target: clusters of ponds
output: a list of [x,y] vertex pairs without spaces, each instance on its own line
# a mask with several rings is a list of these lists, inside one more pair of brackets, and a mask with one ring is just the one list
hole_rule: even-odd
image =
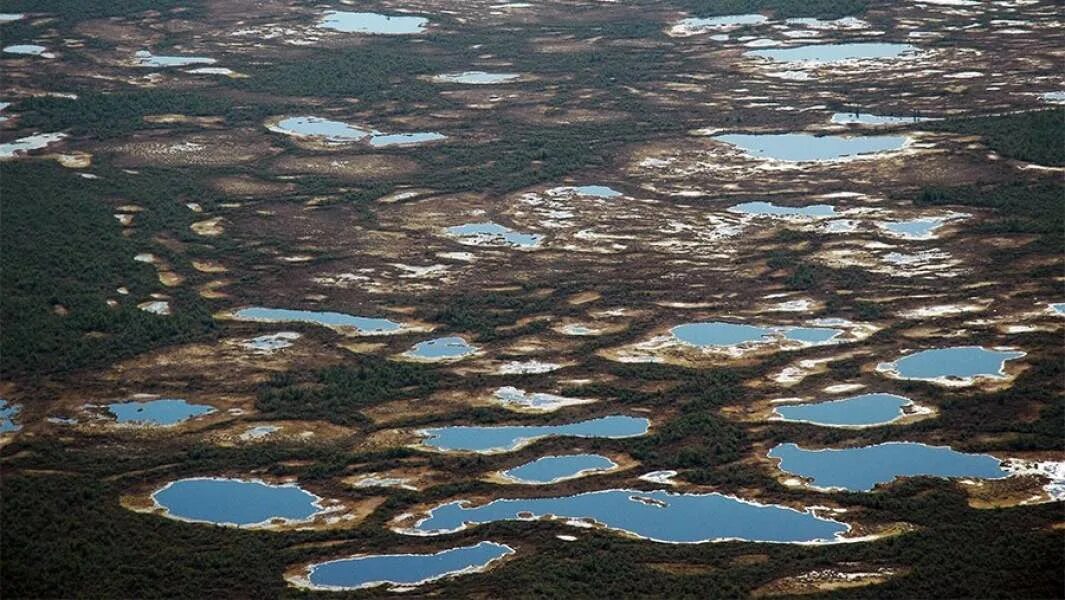
[[320,27],[346,33],[357,33],[391,35],[417,34],[425,31],[429,23],[428,19],[419,16],[393,15],[367,12],[327,11],[319,22]]
[[958,452],[948,447],[931,446],[912,442],[890,442],[872,446],[840,449],[807,450],[791,443],[778,445],[769,452],[768,457],[781,461],[779,467],[782,471],[810,480],[812,486],[821,489],[840,489],[850,491],[870,491],[878,484],[890,482],[899,477],[919,476],[952,477],[972,477],[986,479],[997,479],[1010,475],[1001,465],[1001,461],[989,455],[977,455]]
[[850,529],[846,524],[782,506],[758,504],[719,494],[686,494],[626,489],[611,489],[555,498],[499,499],[480,506],[471,506],[461,500],[435,507],[406,534],[435,535],[456,532],[469,526],[499,521],[550,518],[565,520],[569,524],[585,525],[594,523],[656,542],[669,543],[700,543],[729,540],[790,543],[833,542]]
[[268,126],[270,130],[296,137],[314,138],[333,144],[351,143],[367,140],[371,146],[380,147],[414,145],[447,139],[445,135],[435,132],[385,133],[339,121],[312,116],[294,116],[281,119],[276,124]]
[[810,423],[817,425],[833,427],[861,427],[888,424],[905,416],[904,407],[913,406],[912,400],[898,395],[882,393],[872,393],[831,401],[807,404],[788,404],[774,407],[774,412],[781,421]]
[[506,545],[484,541],[472,546],[453,548],[433,554],[400,554],[359,556],[314,564],[309,567],[308,580],[312,588],[334,590],[346,590],[368,588],[383,585],[406,586],[420,585],[446,577],[482,570],[491,563],[513,553],[513,549]]
[[322,510],[321,498],[293,484],[270,484],[256,480],[216,478],[189,478],[171,482],[151,495],[155,503],[164,509],[168,517],[188,521],[242,527],[262,526],[278,520],[291,522],[307,520]]
[[417,343],[403,355],[413,358],[432,361],[439,360],[459,359],[473,354],[476,350],[462,338],[457,336],[450,336]]
[[520,233],[502,225],[491,222],[465,224],[447,228],[447,233],[456,238],[461,243],[472,245],[506,245],[527,248],[531,248],[539,246],[543,240],[543,236],[535,234]]
[[173,426],[194,418],[206,415],[215,412],[215,408],[208,405],[192,404],[183,399],[167,398],[162,398],[153,400],[141,401],[132,400],[104,405],[106,409],[118,424],[141,426]]
[[439,451],[491,453],[512,451],[540,439],[561,436],[585,438],[623,438],[640,436],[647,433],[650,423],[649,419],[618,415],[613,415],[594,419],[559,425],[521,426],[453,426],[426,429],[418,432],[424,437],[422,445]]
[[881,363],[877,369],[905,379],[932,381],[970,380],[977,377],[1001,378],[1005,376],[1005,362],[1023,357],[1026,353],[1018,351],[986,349],[977,345],[924,350],[907,355],[891,363]]
[[784,134],[728,134],[713,136],[715,140],[735,146],[751,157],[790,162],[825,161],[847,159],[873,154],[896,151],[904,148],[908,142],[908,136],[819,136],[802,133],[788,133]]
[[507,83],[520,79],[521,75],[516,73],[492,73],[481,71],[466,71],[462,72],[441,74],[433,77],[433,81],[445,83],[454,83],[474,85],[481,85]]
[[715,321],[683,324],[670,329],[673,336],[684,343],[699,347],[730,347],[745,344],[763,344],[776,342],[782,340],[794,341],[814,345],[832,343],[844,330],[825,327],[768,327]]
[[337,312],[300,310],[257,307],[250,307],[237,310],[233,314],[234,319],[245,321],[276,323],[284,322],[297,323],[307,323],[330,327],[352,329],[363,335],[375,335],[392,333],[402,329],[402,324],[383,318],[373,318],[356,316]]
[[745,52],[749,56],[764,58],[779,62],[815,64],[827,64],[862,60],[893,59],[915,54],[918,49],[911,44],[871,42],[854,42],[852,43],[835,43],[806,45],[787,48],[764,48]]
[[0,144],[0,158],[10,158],[36,150],[44,148],[53,143],[60,141],[66,137],[66,133],[42,133],[25,137],[9,142]]
[[22,427],[14,420],[21,410],[21,407],[15,404],[9,404],[5,399],[0,399],[0,433],[5,433],[18,431]]
[[503,472],[505,478],[516,483],[537,485],[548,484],[575,478],[590,474],[605,472],[615,469],[618,465],[609,458],[595,454],[576,454],[572,455],[542,457],[533,461]]

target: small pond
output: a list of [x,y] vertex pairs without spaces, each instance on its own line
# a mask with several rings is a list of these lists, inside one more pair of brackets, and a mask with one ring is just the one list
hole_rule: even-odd
[[445,135],[435,132],[414,132],[412,133],[404,133],[384,134],[376,133],[370,137],[370,142],[371,146],[380,147],[414,145],[447,139]]
[[274,323],[281,322],[294,322],[315,324],[328,327],[349,328],[354,329],[364,335],[370,335],[390,333],[401,330],[402,324],[386,319],[355,316],[344,313],[257,307],[251,307],[238,310],[233,313],[233,317],[237,320]]
[[778,62],[831,63],[860,60],[885,59],[892,59],[916,53],[917,47],[908,44],[869,42],[815,44],[788,48],[771,48],[748,51],[746,55],[765,58]]
[[577,454],[560,456],[547,456],[503,472],[503,476],[517,483],[526,484],[549,484],[590,474],[609,471],[617,467],[616,463],[608,458],[597,454]]
[[835,207],[831,205],[817,204],[797,207],[785,206],[780,206],[770,202],[757,201],[738,204],[729,208],[729,212],[759,216],[780,217],[805,217],[814,218],[831,217],[835,215]]
[[405,353],[405,356],[426,360],[441,360],[462,358],[474,353],[476,349],[468,344],[463,338],[456,336],[449,336],[418,343]]
[[141,426],[173,426],[194,418],[212,413],[217,410],[209,405],[191,404],[183,399],[163,398],[147,401],[127,401],[105,405],[107,410],[115,419],[117,423]]
[[687,18],[680,21],[679,24],[683,28],[691,30],[714,29],[730,29],[738,27],[760,25],[767,23],[769,20],[766,16],[759,14],[742,14],[738,15],[730,15],[702,18]]
[[294,484],[270,484],[256,480],[216,478],[190,478],[171,482],[151,495],[156,503],[165,509],[168,517],[189,521],[243,527],[265,525],[274,520],[299,521],[307,520],[321,510],[320,498]]
[[855,124],[862,125],[897,125],[924,122],[930,119],[914,116],[907,117],[899,116],[893,116],[875,115],[867,113],[841,113],[834,113],[831,118],[831,123],[849,125]]
[[792,162],[836,160],[899,150],[905,147],[908,141],[907,136],[818,136],[800,133],[786,134],[729,134],[714,136],[715,140],[735,146],[750,156],[758,158]]
[[662,491],[646,491],[626,489],[611,489],[555,498],[500,499],[476,507],[460,500],[436,507],[414,527],[414,534],[440,534],[461,530],[468,526],[504,520],[526,520],[550,517],[581,525],[592,520],[610,529],[626,532],[655,542],[672,543],[700,543],[729,540],[742,540],[756,542],[831,542],[850,529],[845,524],[782,506],[758,504],[719,494],[681,494]]
[[945,223],[946,219],[941,217],[929,217],[900,221],[887,222],[880,224],[885,230],[899,237],[907,239],[929,239],[933,237],[935,230],[939,228]]
[[416,34],[424,32],[428,24],[428,19],[419,16],[391,15],[369,12],[327,11],[319,23],[321,27],[347,33],[360,33],[394,35],[401,34]]
[[60,141],[66,137],[66,133],[43,133],[29,136],[5,143],[0,143],[0,158],[10,158],[36,150],[44,148],[53,143]]
[[16,45],[10,45],[3,48],[4,53],[20,55],[28,55],[39,56],[44,54],[47,50],[47,48],[43,46],[31,44],[20,44]]
[[881,393],[872,393],[831,401],[808,404],[787,404],[775,406],[773,411],[782,421],[811,423],[817,425],[836,427],[860,427],[887,424],[897,420],[905,414],[903,408],[913,404],[910,399],[897,395]]
[[308,580],[314,588],[334,590],[348,590],[374,587],[382,585],[405,586],[419,585],[443,578],[482,570],[491,563],[514,552],[509,546],[485,541],[472,546],[452,548],[433,554],[399,554],[358,556],[310,565]]
[[139,51],[134,54],[136,66],[145,67],[172,67],[185,66],[197,64],[214,64],[218,61],[212,58],[191,56],[156,56],[147,51]]
[[544,236],[516,232],[507,227],[490,222],[474,223],[450,227],[447,230],[448,234],[457,238],[463,243],[474,245],[510,245],[520,247],[537,247],[542,241]]
[[0,399],[0,433],[14,432],[20,430],[21,426],[15,422],[15,418],[21,410],[21,406],[14,404],[9,404],[5,399]]
[[882,363],[877,369],[889,372],[901,378],[923,380],[967,380],[977,377],[1001,378],[1005,376],[1005,362],[1026,356],[1024,352],[1003,350],[992,350],[977,346],[965,346],[925,350],[906,355],[892,363]]
[[519,79],[522,75],[515,73],[492,73],[481,71],[464,71],[464,72],[440,74],[433,78],[434,81],[446,83],[455,83],[477,85],[508,83]]
[[455,426],[426,429],[418,432],[425,437],[422,444],[427,447],[442,451],[467,451],[483,453],[490,453],[511,451],[543,438],[561,436],[588,438],[623,438],[640,436],[647,433],[650,423],[649,419],[618,415],[558,425],[472,426]]
[[915,476],[954,477],[968,477],[994,479],[1006,477],[1009,473],[1001,467],[1001,461],[989,455],[960,453],[948,447],[934,446],[911,442],[890,442],[872,446],[842,449],[806,450],[792,443],[775,446],[768,454],[770,458],[780,460],[779,468],[787,473],[810,479],[813,486],[824,489],[841,489],[851,491],[870,491],[878,484],[889,482],[899,477]]
[[271,129],[275,131],[289,135],[319,138],[331,142],[352,142],[361,140],[370,135],[373,131],[342,122],[313,116],[298,116],[281,119]]
[[505,386],[497,389],[494,393],[494,397],[497,402],[506,408],[542,412],[550,412],[564,407],[591,403],[595,400],[580,398],[573,398],[545,393],[533,393],[511,386]]

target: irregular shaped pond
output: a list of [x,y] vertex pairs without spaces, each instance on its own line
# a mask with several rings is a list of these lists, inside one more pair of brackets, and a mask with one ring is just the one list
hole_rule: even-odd
[[537,247],[544,237],[534,234],[527,234],[516,232],[504,226],[490,222],[459,225],[447,228],[448,234],[458,238],[460,242],[472,245],[494,245],[503,244],[521,247]]
[[440,74],[434,77],[433,80],[438,82],[468,84],[476,85],[495,84],[511,82],[520,78],[522,75],[515,73],[492,73],[481,71],[463,71],[465,72]]
[[405,353],[406,356],[427,360],[441,360],[462,358],[475,352],[475,348],[471,347],[463,338],[456,336],[449,336],[418,343]]
[[782,339],[812,344],[821,344],[830,342],[844,331],[838,329],[814,327],[794,327],[776,328],[724,322],[699,322],[679,325],[671,329],[671,333],[679,340],[687,344],[700,347],[725,347],[751,343],[759,344],[770,343]]
[[769,458],[781,460],[779,467],[782,471],[812,480],[812,486],[823,489],[841,489],[851,491],[869,491],[878,484],[909,476],[968,477],[995,479],[1006,477],[1009,473],[1001,467],[1001,461],[991,456],[961,453],[950,448],[910,442],[891,442],[878,445],[843,449],[805,450],[792,443],[775,446],[768,454]]
[[383,585],[408,586],[424,584],[447,577],[480,571],[494,561],[515,552],[508,546],[492,542],[481,542],[472,546],[453,548],[433,554],[407,554],[359,556],[314,564],[309,567],[308,581],[313,588],[333,590],[347,590],[367,588]]
[[443,451],[469,451],[483,453],[505,452],[514,450],[540,439],[548,437],[564,436],[586,438],[623,438],[640,436],[647,433],[650,423],[649,419],[617,415],[560,425],[526,426],[456,426],[426,429],[418,432],[426,438],[421,442],[424,446]]
[[913,402],[907,398],[893,394],[875,393],[861,395],[832,401],[809,404],[788,404],[774,407],[774,412],[782,421],[811,423],[817,425],[836,427],[858,427],[887,424],[897,420],[905,414],[903,407],[912,406]]
[[780,62],[821,63],[832,63],[861,60],[897,58],[915,53],[918,49],[911,44],[867,42],[853,43],[817,44],[786,48],[763,49],[748,51],[746,55],[765,58]]
[[512,386],[506,386],[497,389],[494,393],[495,399],[506,408],[543,412],[550,412],[564,407],[591,403],[595,400],[582,398],[572,398],[546,393],[530,393]]
[[11,45],[3,48],[3,52],[6,53],[20,55],[29,55],[38,56],[42,55],[46,52],[47,48],[43,46],[31,44],[20,44],[18,45]]
[[173,426],[193,418],[216,412],[214,407],[206,405],[190,404],[183,399],[162,398],[143,402],[133,401],[114,403],[106,405],[107,410],[114,416],[117,423],[144,426]]
[[743,26],[760,25],[768,22],[769,20],[766,16],[759,14],[743,14],[739,15],[731,15],[703,18],[688,18],[684,19],[679,22],[680,26],[690,30],[709,29],[729,29]]
[[908,239],[931,239],[934,235],[934,231],[939,228],[945,223],[946,219],[941,217],[937,218],[920,218],[903,221],[886,222],[881,224],[884,229],[897,236]]
[[361,33],[395,35],[400,34],[415,34],[424,32],[428,24],[428,19],[418,16],[390,15],[368,12],[327,11],[319,23],[321,27],[347,33]]
[[622,193],[607,186],[597,185],[586,185],[584,186],[575,186],[571,188],[576,194],[603,198],[608,198],[620,196],[623,194]]
[[768,202],[757,201],[738,204],[729,208],[728,212],[760,216],[783,217],[809,217],[814,218],[835,216],[835,207],[831,205],[818,204],[799,207],[781,206]]
[[10,158],[36,150],[44,148],[53,143],[60,141],[66,137],[66,133],[41,133],[21,138],[11,142],[0,144],[0,158]]
[[280,322],[298,322],[315,324],[330,327],[354,329],[364,335],[373,335],[390,333],[401,329],[401,324],[387,319],[362,317],[336,312],[313,311],[255,307],[251,307],[238,310],[233,313],[233,317],[238,320],[275,323]]
[[975,377],[1005,378],[1005,362],[1026,356],[1024,352],[1003,350],[991,350],[976,346],[957,347],[923,350],[903,357],[892,363],[881,363],[877,369],[902,378],[942,382],[961,381],[970,381]]
[[593,454],[579,454],[560,456],[547,456],[503,472],[502,475],[513,482],[525,484],[548,484],[575,478],[594,473],[610,471],[618,466],[615,462],[604,456]]
[[147,51],[139,51],[134,54],[135,60],[135,65],[143,67],[171,67],[184,66],[196,64],[214,64],[218,61],[212,58],[191,56],[156,56]]
[[319,138],[331,142],[352,142],[364,139],[372,133],[370,130],[357,127],[346,123],[313,116],[297,116],[282,119],[268,129],[293,136]]
[[262,526],[276,520],[291,522],[307,520],[321,510],[320,498],[294,484],[268,484],[262,481],[218,478],[190,478],[172,482],[152,494],[153,501],[166,510],[167,517],[188,521],[242,527]]
[[908,141],[907,136],[864,136],[860,137],[840,136],[820,136],[798,133],[787,134],[730,134],[714,136],[715,140],[732,145],[753,157],[791,162],[818,161],[836,160],[899,150],[905,147]]
[[380,134],[373,135],[370,140],[370,144],[376,147],[380,147],[421,144],[446,139],[447,136],[436,132],[414,132],[412,133]]
[[0,433],[14,432],[20,430],[21,426],[17,424],[14,420],[21,410],[20,406],[13,404],[9,404],[6,400],[0,399]]
[[505,520],[523,520],[548,517],[581,523],[592,520],[614,530],[626,532],[651,541],[667,543],[700,543],[730,540],[801,543],[838,541],[840,535],[850,530],[845,524],[782,506],[758,504],[719,494],[679,494],[659,490],[650,492],[627,489],[612,489],[556,498],[501,499],[479,506],[470,506],[462,500],[435,507],[427,517],[416,523],[411,533],[433,535],[454,532],[473,525]]

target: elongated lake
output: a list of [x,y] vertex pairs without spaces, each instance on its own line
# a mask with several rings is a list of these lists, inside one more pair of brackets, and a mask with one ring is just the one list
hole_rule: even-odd
[[517,483],[530,484],[548,484],[578,477],[589,474],[608,471],[618,467],[615,462],[604,456],[593,454],[574,454],[576,455],[547,456],[503,472],[503,476]]
[[1001,462],[990,455],[966,454],[949,448],[910,442],[890,442],[872,446],[841,449],[807,450],[791,443],[778,445],[769,452],[769,457],[780,460],[780,469],[787,473],[810,479],[813,486],[824,489],[841,489],[851,491],[869,491],[879,484],[889,482],[899,477],[915,476],[954,477],[968,477],[994,479],[1006,477],[1009,473],[1000,467]]
[[893,394],[875,393],[855,396],[838,400],[807,404],[790,404],[774,406],[774,412],[782,421],[811,423],[818,425],[836,427],[856,427],[888,424],[904,416],[903,407],[913,404],[910,399]]
[[391,35],[416,34],[424,32],[429,23],[428,19],[418,16],[395,15],[365,12],[327,11],[320,22],[320,27],[347,33],[358,33]]
[[787,48],[772,48],[747,51],[748,56],[760,57],[780,62],[819,63],[832,63],[861,60],[882,59],[892,59],[914,54],[918,49],[913,45],[897,43],[860,42],[856,43],[816,44]]
[[423,584],[443,578],[481,570],[494,561],[513,553],[513,549],[506,545],[485,541],[472,546],[453,548],[433,554],[395,554],[358,556],[310,565],[308,579],[312,587],[333,590],[346,590],[368,588],[383,585],[408,586]]
[[882,363],[877,369],[894,374],[901,378],[933,381],[968,380],[977,377],[1001,378],[1005,376],[1004,370],[1006,362],[1023,357],[1025,353],[1020,351],[992,350],[977,346],[955,347],[924,350],[904,356],[892,363]]
[[418,343],[405,353],[406,356],[426,360],[441,360],[462,358],[475,352],[475,348],[469,345],[463,338],[456,336],[449,336]]
[[206,405],[191,404],[183,399],[164,398],[147,401],[128,401],[106,405],[107,411],[113,415],[117,423],[144,426],[171,426],[179,424],[190,419],[215,412],[213,407]]
[[790,162],[821,161],[837,160],[898,150],[904,148],[908,140],[907,136],[821,136],[799,133],[785,134],[729,134],[714,136],[715,140],[735,146],[752,157]]
[[295,322],[315,324],[330,327],[353,329],[364,335],[384,334],[394,332],[402,328],[401,324],[387,319],[363,317],[336,312],[299,310],[257,307],[251,307],[238,310],[233,313],[233,317],[238,320],[275,323],[280,322]]
[[815,345],[829,343],[842,333],[840,329],[817,327],[767,327],[715,321],[683,324],[670,329],[672,333],[680,342],[699,347],[727,347],[745,344],[760,344],[769,343],[783,339]]
[[670,543],[700,543],[729,540],[742,540],[756,542],[831,542],[850,529],[845,524],[782,506],[756,504],[720,494],[681,494],[664,491],[646,491],[627,489],[611,489],[555,498],[500,499],[478,506],[472,506],[462,500],[435,507],[427,517],[416,523],[411,533],[435,535],[462,530],[468,526],[498,521],[551,518],[580,523],[593,521],[611,529],[629,533],[652,541]]
[[158,505],[164,508],[168,517],[189,521],[243,527],[249,527],[267,524],[273,520],[302,521],[311,517],[321,510],[320,498],[294,484],[270,484],[255,480],[215,478],[189,478],[173,482],[153,493],[152,497]]
[[624,438],[645,435],[650,425],[649,419],[615,415],[560,425],[525,426],[456,426],[426,429],[419,432],[424,436],[423,445],[442,451],[467,451],[485,453],[504,452],[514,450],[542,438],[561,436],[588,438]]

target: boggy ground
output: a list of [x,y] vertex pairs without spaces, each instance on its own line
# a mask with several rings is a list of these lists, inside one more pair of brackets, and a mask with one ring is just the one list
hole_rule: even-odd
[[[2,398],[21,407],[18,432],[3,434],[4,544],[3,585],[13,596],[295,595],[282,578],[315,561],[372,552],[432,552],[485,539],[511,544],[518,552],[485,573],[434,583],[411,593],[452,597],[842,594],[1060,596],[1061,505],[1046,492],[1047,478],[1030,475],[993,483],[903,479],[866,494],[822,493],[793,485],[764,454],[779,442],[820,449],[907,440],[1039,461],[1061,461],[1061,319],[1047,304],[1061,301],[1060,206],[1062,160],[1041,162],[984,118],[971,128],[930,121],[881,127],[831,125],[837,110],[941,119],[1032,112],[1050,107],[1042,94],[1061,91],[1062,11],[1053,2],[840,2],[842,13],[798,14],[790,2],[738,3],[735,13],[763,10],[770,22],[749,28],[677,34],[676,23],[701,9],[689,2],[380,3],[366,9],[424,15],[432,22],[424,35],[372,36],[331,32],[314,26],[324,7],[298,2],[226,2],[165,6],[145,13],[33,14],[0,28],[9,39],[48,46],[55,58],[6,56],[2,141],[59,130],[70,137],[3,165],[21,178],[28,169],[62,169],[54,179],[100,210],[114,253],[142,270],[90,287],[108,307],[164,301],[172,314],[141,318],[198,323],[153,337],[135,352],[92,345],[95,361],[70,362],[54,347],[49,367],[5,368]],[[669,547],[552,522],[489,524],[439,538],[413,538],[389,530],[395,519],[452,500],[568,494],[617,487],[661,489],[639,475],[677,469],[674,491],[720,492],[762,502],[833,509],[860,534],[885,538],[821,548],[733,543]],[[215,475],[295,480],[352,508],[358,519],[318,531],[223,532],[128,511],[144,493],[179,477]],[[419,429],[454,424],[561,424],[613,414],[650,418],[649,435],[618,440],[548,438],[502,454],[440,453],[417,448]],[[840,343],[809,347],[769,345],[729,355],[658,343],[675,324],[708,320],[775,326],[810,325],[815,319],[847,319]],[[912,350],[956,345],[1010,346],[1027,352],[998,379],[958,388],[887,378],[875,368]],[[731,132],[909,136],[903,150],[846,161],[783,163],[751,158],[712,137]],[[821,400],[874,391],[906,395],[931,413],[879,428],[837,429],[767,420],[773,399]],[[795,67],[744,56],[752,48],[845,40],[914,43],[918,54],[892,62]],[[394,147],[300,142],[266,128],[279,115],[313,115],[389,132],[440,131],[442,143]],[[89,419],[83,406],[138,394],[185,398],[218,411],[171,428],[129,428]],[[303,323],[248,323],[222,317],[245,305],[335,311],[417,325],[394,336],[364,336]],[[624,458],[624,469],[544,486],[504,485],[493,474],[546,455],[578,452]],[[51,293],[39,296],[50,323],[89,344],[117,336],[105,324],[116,315]],[[80,574],[77,551],[37,552],[75,519],[105,519],[105,528],[76,534],[79,545],[124,567],[104,582]],[[597,400],[542,415],[505,410],[487,399],[500,386]],[[397,361],[416,342],[458,334],[479,350],[468,358],[436,365]],[[487,221],[542,238],[532,248],[458,237],[447,228]],[[836,207],[832,217],[758,217],[728,210],[749,201]],[[432,75],[468,70],[519,72],[517,82],[483,85],[435,84]],[[135,51],[209,57],[218,63],[159,69],[132,66]],[[949,218],[926,239],[907,239],[885,230],[886,223],[924,217]],[[144,531],[156,532],[179,573],[145,580],[157,567]],[[244,345],[250,338],[282,331],[300,333],[289,347],[263,353]],[[849,12],[863,23],[853,27],[788,24],[787,16],[835,18]],[[180,578],[197,555],[224,566]],[[573,187],[607,185],[620,195],[596,198]],[[262,424],[280,429],[260,439],[241,435]],[[1018,120],[1011,135],[1034,135]]]

